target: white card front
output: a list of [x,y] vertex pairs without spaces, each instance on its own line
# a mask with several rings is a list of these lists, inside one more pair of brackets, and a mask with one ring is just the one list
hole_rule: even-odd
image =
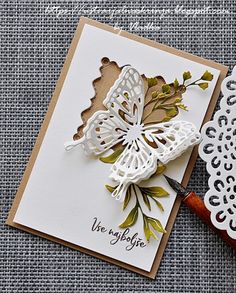
[[[102,57],[107,57],[111,60],[115,60],[120,66],[130,64],[142,74],[149,76],[162,75],[168,84],[176,78],[181,80],[183,71],[190,70],[195,81],[205,70],[209,70],[214,76],[213,80],[209,83],[209,88],[205,91],[190,88],[184,96],[184,102],[189,108],[188,112],[182,111],[175,119],[193,122],[199,130],[204,117],[220,72],[214,68],[209,67],[112,33],[90,25],[86,24],[76,49],[53,114],[15,217],[14,222],[31,228],[129,264],[149,272],[152,266],[162,235],[158,235],[159,239],[146,242],[142,227],[142,221],[140,217],[135,225],[123,236],[123,230],[118,227],[130,210],[122,212],[122,204],[111,197],[104,187],[107,183],[113,185],[109,181],[110,165],[86,156],[81,148],[68,153],[64,149],[64,142],[70,139],[78,126],[82,123],[80,115],[82,111],[90,106],[90,99],[95,95],[92,83],[100,74],[99,69]],[[149,180],[149,186],[161,186],[171,193],[169,197],[160,199],[165,209],[164,213],[156,209],[149,213],[160,220],[165,228],[172,209],[176,195],[167,184],[162,175]],[[190,149],[182,156],[168,164],[166,174],[181,182],[191,153]]]

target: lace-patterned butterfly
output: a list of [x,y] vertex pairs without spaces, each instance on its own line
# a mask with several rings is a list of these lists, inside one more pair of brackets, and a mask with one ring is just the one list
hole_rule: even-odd
[[69,150],[78,145],[81,145],[86,153],[92,155],[99,156],[107,151],[116,145],[121,144],[125,147],[123,151],[111,168],[110,178],[118,183],[116,189],[112,192],[112,196],[119,200],[123,201],[125,197],[128,186],[133,183],[138,183],[149,178],[157,169],[158,160],[165,164],[179,156],[189,147],[199,142],[201,136],[192,122],[182,121],[172,121],[149,125],[143,125],[142,120],[145,96],[143,80],[137,70],[130,66],[125,66],[122,70],[119,77],[109,91],[103,103],[107,110],[100,110],[93,114],[87,122],[87,124],[83,131],[83,137],[78,140],[65,143],[65,149]]

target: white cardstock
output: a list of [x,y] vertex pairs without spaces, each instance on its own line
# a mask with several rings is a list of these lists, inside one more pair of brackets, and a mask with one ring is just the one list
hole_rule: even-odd
[[[79,147],[75,150],[68,153],[64,148],[64,142],[70,140],[77,128],[82,122],[80,115],[82,111],[90,106],[90,100],[94,95],[93,80],[100,76],[101,58],[106,57],[117,62],[120,67],[129,64],[141,73],[150,76],[162,75],[168,84],[175,79],[181,80],[183,72],[189,70],[192,74],[192,81],[200,77],[206,69],[214,75],[214,79],[209,83],[209,88],[204,91],[196,87],[191,87],[183,96],[184,103],[188,106],[189,112],[181,111],[175,120],[182,120],[192,122],[199,130],[203,120],[220,72],[215,69],[149,46],[138,42],[86,24],[83,30],[49,125],[33,168],[16,214],[14,218],[15,222],[118,260],[149,272],[151,268],[163,234],[159,234],[159,241],[152,240],[147,244],[144,236],[141,216],[125,237],[133,238],[133,248],[130,242],[115,236],[124,231],[118,227],[128,214],[129,208],[123,212],[121,202],[114,200],[105,189],[104,184],[114,184],[109,178],[111,165],[89,157],[85,155],[83,149]],[[158,176],[148,180],[148,186],[161,186],[171,193],[169,197],[160,199],[165,211],[154,208],[148,213],[152,216],[159,219],[165,228],[175,200],[176,194],[168,185],[163,176]],[[190,149],[180,157],[169,163],[165,174],[179,181],[182,180],[191,152]]]

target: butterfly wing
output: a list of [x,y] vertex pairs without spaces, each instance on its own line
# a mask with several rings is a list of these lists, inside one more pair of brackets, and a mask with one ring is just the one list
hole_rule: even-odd
[[161,123],[144,127],[144,133],[146,141],[150,146],[155,149],[156,156],[158,160],[160,160],[163,164],[167,164],[169,161],[174,159],[181,155],[186,149],[200,142],[201,137],[199,132],[193,123],[185,121],[172,121],[170,122]]
[[148,179],[155,171],[157,167],[157,161],[156,157],[155,150],[150,147],[145,141],[142,136],[129,144],[128,144],[125,149],[115,163],[112,165],[110,178],[118,182],[119,182],[119,186],[115,189],[112,195],[118,200],[123,201],[126,193],[127,187],[132,183],[137,183],[142,180]]
[[67,151],[77,145],[82,145],[82,146],[86,153],[90,154],[99,155],[112,147],[122,141],[125,134],[130,125],[140,124],[143,112],[144,96],[144,88],[143,81],[137,70],[129,66],[124,66],[119,77],[109,91],[104,101],[104,106],[109,110],[105,111],[99,111],[93,114],[93,115],[87,122],[87,124],[83,131],[84,133],[83,137],[79,140],[66,143],[65,147]]
[[138,183],[143,180],[148,179],[155,171],[157,167],[157,161],[159,160],[165,164],[181,155],[187,148],[198,143],[200,139],[200,134],[192,122],[182,121],[173,121],[169,122],[161,123],[149,126],[144,126],[142,134],[139,138],[128,144],[123,152],[116,162],[112,165],[110,178],[120,183],[119,184],[112,194],[117,199],[124,200],[127,188],[132,183]]
[[128,125],[141,124],[144,102],[144,86],[142,78],[136,69],[130,66],[125,66],[122,71],[119,77],[113,86],[108,93],[106,98],[104,101],[104,106],[114,115],[119,117],[125,123],[126,127],[130,127]]
[[81,144],[84,150],[87,154],[99,155],[112,147],[123,140],[123,137],[125,133],[124,126],[120,120],[120,119],[113,115],[108,112],[110,111],[98,111],[88,120],[87,125],[84,130],[84,136],[79,140],[74,142],[74,144]]

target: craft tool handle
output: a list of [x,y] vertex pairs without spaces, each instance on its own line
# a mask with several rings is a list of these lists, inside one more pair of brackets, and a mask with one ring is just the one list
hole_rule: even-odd
[[210,213],[208,209],[206,207],[202,199],[193,192],[191,192],[187,194],[183,200],[183,201],[188,208],[194,213],[204,222],[214,231],[229,245],[235,250],[236,250],[236,240],[232,239],[227,233],[225,230],[221,230],[216,228],[212,223],[210,217]]

